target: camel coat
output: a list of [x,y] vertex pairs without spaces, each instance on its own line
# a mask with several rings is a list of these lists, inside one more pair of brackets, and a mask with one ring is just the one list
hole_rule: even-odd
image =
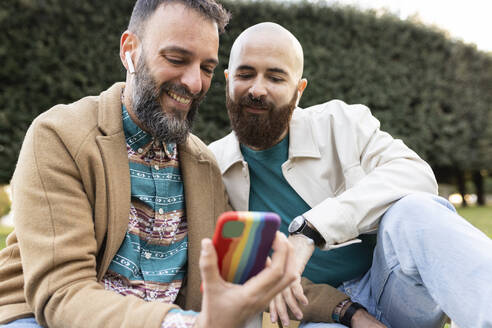
[[[120,96],[124,83],[117,83],[96,97],[87,97],[69,105],[58,105],[37,117],[26,134],[12,182],[15,231],[8,237],[7,247],[0,252],[0,324],[24,317],[34,315],[40,324],[51,328],[64,327],[76,328],[89,327],[136,327],[159,328],[167,312],[176,305],[144,301],[134,296],[122,296],[112,291],[106,291],[99,282],[106,272],[111,261],[119,249],[127,229],[130,204],[130,182],[128,158],[122,124]],[[178,147],[184,183],[189,242],[188,255],[188,273],[185,287],[180,292],[177,303],[184,308],[199,311],[201,302],[199,269],[200,239],[212,236],[216,218],[229,208],[219,169],[212,154],[198,138],[191,135],[186,143]]]

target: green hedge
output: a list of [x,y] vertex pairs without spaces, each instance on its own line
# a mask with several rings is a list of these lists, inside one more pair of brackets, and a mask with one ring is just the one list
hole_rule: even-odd
[[[352,8],[328,6],[322,3],[312,4],[305,2],[294,4],[271,3],[267,1],[255,2],[227,1],[224,5],[234,14],[227,33],[221,39],[220,62],[210,91],[201,109],[195,132],[208,142],[225,135],[230,129],[224,105],[224,79],[222,71],[227,65],[229,50],[235,37],[245,28],[257,22],[272,21],[282,24],[299,38],[305,50],[305,76],[310,80],[300,106],[308,106],[335,98],[351,103],[362,103],[369,106],[382,123],[383,129],[402,139],[435,167],[450,167],[460,169],[490,169],[492,165],[492,59],[490,55],[478,51],[472,46],[449,40],[442,32],[392,16],[360,11]],[[56,104],[70,102],[89,94],[97,94],[115,82],[124,79],[124,72],[118,57],[119,37],[126,27],[133,3],[131,0],[97,0],[75,1],[49,0],[3,0],[0,4],[0,60],[2,67],[0,77],[0,182],[9,182],[25,130],[36,115]]]

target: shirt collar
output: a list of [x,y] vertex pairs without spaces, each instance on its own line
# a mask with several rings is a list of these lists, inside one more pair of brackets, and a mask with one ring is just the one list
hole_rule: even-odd
[[315,137],[314,130],[312,122],[312,118],[309,111],[298,107],[294,111],[289,126],[290,139],[289,144],[289,159],[298,157],[315,158],[321,158],[321,155],[318,142]]
[[177,148],[175,143],[167,143],[169,144],[162,143],[151,135],[140,128],[131,118],[125,105],[122,103],[122,110],[123,128],[127,145],[134,151],[140,153],[147,153],[153,146],[157,146],[162,149],[170,157],[176,157]]

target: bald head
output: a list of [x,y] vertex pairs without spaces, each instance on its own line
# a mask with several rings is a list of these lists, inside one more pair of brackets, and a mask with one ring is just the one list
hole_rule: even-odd
[[301,44],[293,34],[279,24],[268,22],[264,22],[252,26],[242,32],[235,41],[232,47],[229,59],[229,71],[233,71],[243,59],[246,49],[255,49],[262,52],[269,57],[264,59],[283,60],[293,75],[292,78],[299,81],[302,77],[303,71],[303,50]]
[[287,135],[291,118],[307,85],[307,80],[302,78],[303,68],[303,52],[299,41],[287,30],[278,24],[270,23],[261,23],[246,29],[235,41],[231,50],[229,62],[229,69],[225,71],[227,83],[226,94],[226,104],[232,127],[240,143],[258,150],[266,149],[278,143]]

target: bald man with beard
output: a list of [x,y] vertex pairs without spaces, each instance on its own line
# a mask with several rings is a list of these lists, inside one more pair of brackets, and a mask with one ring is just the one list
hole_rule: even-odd
[[[401,141],[380,130],[379,122],[364,105],[348,105],[338,99],[304,109],[296,107],[308,83],[303,74],[303,50],[298,40],[288,30],[275,23],[261,23],[248,28],[234,42],[226,72],[226,102],[233,132],[209,146],[216,156],[231,203],[236,210],[271,211],[278,213],[282,218],[281,231],[289,235],[289,241],[294,245],[298,276],[294,283],[269,304],[272,323],[279,319],[287,326],[290,319],[303,320],[303,327],[443,327],[448,315],[462,327],[484,327],[491,324],[492,319],[486,308],[492,301],[492,293],[485,293],[485,297],[477,300],[475,295],[488,286],[483,279],[492,276],[492,241],[456,214],[451,204],[437,196],[437,184],[431,167]],[[482,268],[476,273],[458,269],[478,267]],[[456,295],[468,300],[463,302]]]

